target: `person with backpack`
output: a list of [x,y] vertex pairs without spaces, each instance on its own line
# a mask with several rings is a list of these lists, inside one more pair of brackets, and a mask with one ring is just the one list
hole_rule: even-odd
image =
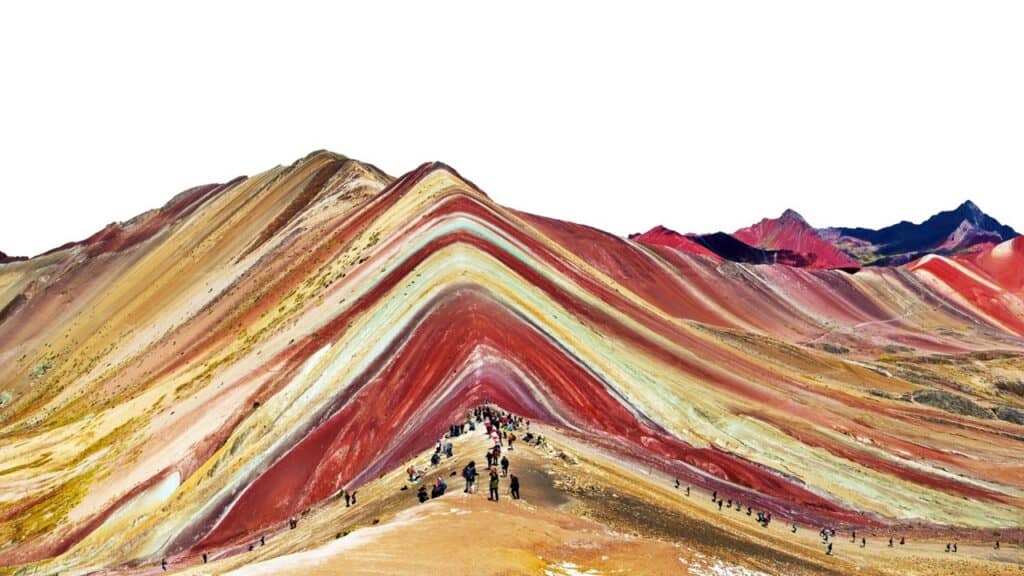
[[475,482],[477,475],[474,461],[470,461],[463,470],[463,476],[466,483],[464,492],[471,494],[475,492]]

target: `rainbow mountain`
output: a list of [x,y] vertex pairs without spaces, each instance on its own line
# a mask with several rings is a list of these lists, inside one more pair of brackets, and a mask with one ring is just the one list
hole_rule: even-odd
[[[501,206],[447,165],[430,162],[396,179],[365,163],[322,151],[263,173],[184,191],[163,207],[31,259],[0,264],[0,568],[23,574],[161,571],[157,562],[170,556],[194,568],[201,552],[227,558],[257,535],[277,533],[290,518],[328,505],[342,491],[364,491],[362,506],[372,506],[376,486],[433,446],[437,436],[485,401],[530,419],[570,447],[708,492],[716,491],[799,526],[943,534],[1020,539],[1024,505],[1024,244],[1019,237],[967,255],[930,254],[900,266],[868,266],[855,273],[772,264],[748,264],[631,239]],[[320,547],[307,539],[288,551]]]

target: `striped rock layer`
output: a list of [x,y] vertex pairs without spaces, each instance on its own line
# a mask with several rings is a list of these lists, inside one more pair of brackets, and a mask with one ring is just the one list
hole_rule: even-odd
[[[863,526],[921,523],[978,529],[1019,528],[1024,517],[1024,427],[994,414],[1024,406],[1011,384],[1024,370],[1024,318],[1021,243],[1015,240],[964,260],[930,256],[909,266],[868,268],[856,273],[738,264],[666,247],[640,244],[589,228],[505,209],[444,164],[427,164],[395,180],[371,166],[323,151],[255,176],[189,190],[160,209],[33,259],[0,265],[0,564],[76,572],[143,562],[184,551],[215,549],[273,526],[342,489],[355,489],[433,444],[440,431],[485,400],[701,486],[743,495],[742,500],[796,521]],[[914,400],[922,389],[954,395],[982,411],[973,413]]]

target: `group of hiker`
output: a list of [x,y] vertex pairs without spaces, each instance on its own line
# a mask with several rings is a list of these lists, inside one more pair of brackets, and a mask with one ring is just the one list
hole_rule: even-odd
[[[538,445],[543,444],[543,438],[528,431],[531,421],[485,404],[476,407],[468,412],[465,422],[453,423],[446,434],[437,440],[430,462],[432,467],[438,467],[443,459],[451,459],[454,455],[452,438],[475,431],[480,427],[493,444],[485,453],[486,467],[484,473],[488,475],[488,500],[499,501],[501,478],[508,478],[508,490],[513,499],[520,499],[520,482],[516,475],[509,472],[510,466],[509,453],[513,451],[517,438],[516,433],[528,430],[523,436],[524,441]],[[425,483],[417,490],[416,497],[421,503],[444,495],[448,487],[444,479],[438,475],[429,494]],[[475,494],[477,479],[482,473],[477,468],[475,460],[471,460],[462,468],[462,476],[465,482],[464,493]],[[419,482],[427,475],[426,471],[413,464],[407,470],[409,483]]]
[[[723,510],[723,504],[726,509],[734,509],[742,513],[743,509],[742,502],[738,499],[734,501],[730,498],[726,500],[719,498],[717,490],[712,492],[712,503],[717,505],[719,510]],[[756,511],[756,522],[766,528],[770,525],[772,518],[771,512]],[[746,515],[750,516],[754,515],[753,507],[748,505],[746,508]],[[690,487],[686,486],[686,495],[690,496]],[[678,478],[676,480],[676,489],[680,486]]]
[[[822,539],[822,542],[825,546],[825,551],[826,555],[832,555],[833,545],[835,540],[836,532],[835,528],[823,527],[819,530],[819,535]],[[857,543],[857,531],[852,529],[850,543]],[[860,548],[866,547],[866,538],[862,535],[860,539]],[[894,538],[890,537],[888,541],[888,547],[894,547]],[[905,537],[901,536],[899,540],[899,545],[905,545]],[[794,533],[795,531],[795,523],[794,525]]]
[[443,495],[447,489],[447,484],[442,477],[437,477],[431,489],[428,497],[427,489],[425,485],[421,485],[417,493],[417,497],[420,503],[425,503],[428,499],[437,498]]
[[[712,503],[717,505],[719,510],[734,508],[738,511],[742,511],[742,503],[738,500],[719,498],[717,490],[712,492],[711,497]],[[836,533],[834,528],[822,527],[819,534],[825,547],[825,555],[832,555],[833,545]],[[771,512],[756,511],[756,519],[759,524],[766,528],[770,525],[772,518]],[[957,553],[957,546],[956,542],[946,543],[945,552],[950,553]],[[862,549],[867,545],[866,538],[862,535],[858,543]],[[893,548],[896,544],[895,537],[889,537],[888,547]],[[755,513],[751,506],[746,506],[746,516],[751,516]],[[850,542],[857,543],[857,532],[853,529]],[[898,545],[903,546],[906,542],[905,536],[899,536]],[[798,527],[794,521],[789,530],[796,534]],[[996,551],[1000,549],[1000,543],[997,539],[993,547]],[[675,483],[675,488],[680,489],[682,485],[677,477]],[[686,486],[685,493],[688,498],[690,495],[690,486]]]

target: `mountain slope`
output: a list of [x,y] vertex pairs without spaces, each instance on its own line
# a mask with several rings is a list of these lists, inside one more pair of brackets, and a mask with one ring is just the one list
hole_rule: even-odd
[[[471,407],[488,400],[619,458],[710,490],[725,491],[788,522],[866,527],[945,524],[970,529],[1018,529],[1024,501],[1018,424],[903,400],[922,388],[951,389],[990,412],[1023,404],[994,386],[1007,371],[1024,369],[1024,329],[972,301],[952,297],[923,270],[876,268],[853,275],[780,266],[748,266],[630,242],[590,228],[504,209],[444,164],[426,164],[396,180],[338,154],[319,152],[290,165],[210,189],[201,203],[170,218],[149,217],[35,259],[0,266],[0,304],[20,302],[0,320],[0,463],[0,564],[74,572],[151,563],[161,557],[231,549],[344,489],[360,489],[427,448]],[[971,362],[972,378],[957,377],[958,366],[922,368],[913,364],[917,354],[969,358],[995,350],[1001,354]]]

